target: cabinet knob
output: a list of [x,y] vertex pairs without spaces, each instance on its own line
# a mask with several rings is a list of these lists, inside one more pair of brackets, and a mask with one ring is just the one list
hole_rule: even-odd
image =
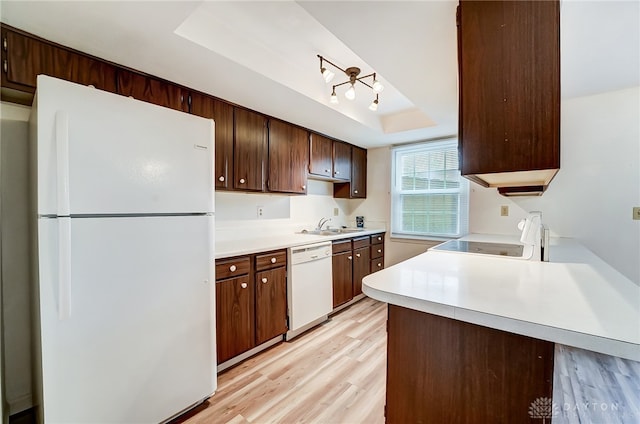
[[221,182],[224,182],[225,181],[225,177],[223,176],[221,176],[217,179]]
[[382,264],[380,263],[377,264],[378,267],[382,267]]
[[339,171],[335,171],[335,175],[337,175],[341,173]]
[[272,264],[274,264],[278,261],[277,260],[274,256],[273,258],[270,259],[272,260],[270,260]]
[[377,238],[379,242],[380,241],[383,239],[380,237]]
[[231,265],[229,268],[229,269],[231,272],[235,272],[237,269],[238,268],[234,265]]
[[248,283],[241,283],[241,288],[246,289],[248,285],[246,284]]
[[358,257],[361,257],[361,255],[362,254],[358,253],[357,252],[356,257],[360,258]]
[[7,60],[4,60],[3,63],[3,69],[6,74],[8,71],[8,64]]
[[262,283],[266,284],[268,281],[268,280],[266,277],[261,279]]
[[354,190],[354,194],[358,194],[358,190]]
[[306,190],[306,185],[302,185],[302,189],[305,190]]
[[241,184],[243,184],[247,181],[243,178],[239,180],[240,185]]
[[324,171],[325,173],[329,173],[331,171],[329,169],[325,169]]
[[377,250],[378,253],[382,253],[382,250],[380,249]]
[[352,260],[354,258],[352,256],[348,256],[348,260]]

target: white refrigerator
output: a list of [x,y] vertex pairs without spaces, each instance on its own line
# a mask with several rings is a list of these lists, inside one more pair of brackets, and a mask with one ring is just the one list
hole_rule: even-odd
[[38,345],[39,414],[45,423],[159,423],[207,399],[216,389],[213,160],[214,156],[214,121],[41,75],[37,80],[37,89],[30,121],[37,217],[36,288],[36,341]]

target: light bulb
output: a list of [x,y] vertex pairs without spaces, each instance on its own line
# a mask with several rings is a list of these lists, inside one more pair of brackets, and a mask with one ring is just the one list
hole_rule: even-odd
[[345,97],[350,100],[354,100],[356,95],[354,85],[353,87],[353,83],[350,88],[345,92]]
[[334,104],[338,104],[339,102],[336,94],[334,90],[331,95],[330,99],[330,103]]
[[332,80],[335,75],[333,72],[323,67],[321,70],[322,75],[326,83],[328,83]]
[[383,91],[384,89],[384,87],[382,83],[376,79],[374,79],[372,86],[374,92],[379,93]]
[[370,104],[369,109],[372,111],[377,111],[378,105],[378,99],[376,99]]

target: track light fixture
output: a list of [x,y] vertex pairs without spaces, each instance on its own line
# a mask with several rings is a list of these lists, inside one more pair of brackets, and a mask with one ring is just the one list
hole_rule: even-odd
[[[350,80],[332,86],[332,91],[330,101],[333,104],[338,104],[338,99],[336,93],[336,88],[350,83],[350,87],[345,91],[345,97],[350,100],[354,100],[356,96],[356,92],[355,88],[356,82],[359,82],[372,90],[376,93],[376,97],[369,107],[370,110],[375,111],[377,110],[379,102],[379,93],[383,91],[384,87],[376,77],[376,73],[372,73],[364,76],[359,76],[361,70],[357,67],[350,67],[346,69],[343,69],[320,55],[316,55],[320,60],[320,71],[326,83],[328,83],[334,78],[335,74],[324,66],[324,62],[325,62],[343,72]],[[367,78],[372,78],[371,85],[363,80]]]

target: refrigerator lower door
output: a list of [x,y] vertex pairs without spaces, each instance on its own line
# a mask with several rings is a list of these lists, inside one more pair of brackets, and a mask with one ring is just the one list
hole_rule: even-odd
[[[42,392],[45,423],[158,423],[210,396],[216,388],[213,216],[159,217],[71,218],[69,224],[60,225],[60,219],[40,218],[39,223],[39,285]],[[70,232],[70,249],[65,253],[64,240],[67,228]],[[59,281],[67,273],[71,281]]]

